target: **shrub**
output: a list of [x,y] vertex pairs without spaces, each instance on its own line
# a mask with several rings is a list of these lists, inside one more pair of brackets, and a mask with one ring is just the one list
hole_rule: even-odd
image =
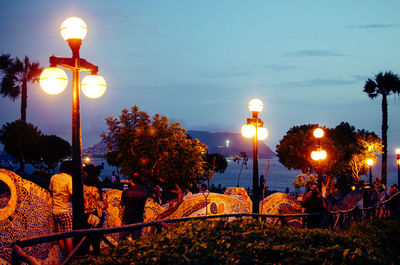
[[[389,221],[376,221],[354,226],[347,232],[338,233],[320,229],[307,230],[288,227],[275,228],[253,219],[243,219],[230,222],[220,221],[192,221],[183,223],[172,229],[158,235],[131,242],[127,241],[122,243],[118,248],[112,249],[106,255],[90,258],[84,261],[80,260],[79,264],[179,264],[273,264],[388,264],[398,261],[398,257],[400,225]],[[394,238],[386,240],[391,234]],[[381,235],[385,240],[379,240]],[[397,242],[397,246],[390,248]]]

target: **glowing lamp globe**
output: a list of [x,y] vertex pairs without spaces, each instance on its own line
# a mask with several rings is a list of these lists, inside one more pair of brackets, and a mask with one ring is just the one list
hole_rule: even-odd
[[311,154],[311,158],[316,161],[320,159],[319,156],[319,151],[312,151]]
[[100,75],[95,75],[89,74],[91,75],[87,75],[82,81],[81,84],[81,88],[83,92],[87,97],[95,99],[100,97],[105,93],[107,86],[105,79]]
[[64,40],[76,39],[80,39],[83,40],[86,36],[88,28],[87,27],[86,23],[81,19],[77,17],[71,17],[69,18],[65,19],[60,28],[60,32]]
[[366,162],[368,166],[372,166],[374,163],[373,159],[367,159]]
[[396,148],[395,151],[396,154],[399,155],[400,155],[400,148]]
[[249,110],[252,112],[261,112],[263,109],[263,104],[261,100],[257,99],[252,99],[249,103]]
[[39,81],[41,87],[46,93],[55,95],[60,93],[65,90],[66,87],[68,83],[68,78],[65,72],[65,71],[60,68],[56,67],[48,67],[41,73]]
[[241,134],[246,138],[250,138],[254,137],[256,133],[256,129],[255,126],[254,126],[250,124],[246,124],[241,127]]
[[313,132],[314,137],[317,138],[322,138],[324,135],[324,131],[320,128],[316,128]]
[[327,152],[324,150],[320,150],[319,153],[320,160],[322,160],[326,159],[327,155]]
[[258,128],[257,129],[257,139],[260,140],[265,140],[268,136],[269,135],[268,130],[264,127],[260,127]]

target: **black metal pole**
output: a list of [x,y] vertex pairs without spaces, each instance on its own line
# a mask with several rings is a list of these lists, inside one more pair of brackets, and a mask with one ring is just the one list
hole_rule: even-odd
[[255,119],[256,123],[254,124],[256,128],[256,133],[253,139],[253,207],[252,212],[255,213],[259,213],[259,190],[258,181],[259,183],[258,176],[258,137],[257,133],[258,123],[258,112],[253,112],[253,119]]
[[372,186],[372,165],[370,165],[369,168],[369,181],[371,188]]
[[72,199],[73,209],[73,229],[75,230],[82,229],[84,222],[83,217],[84,213],[83,190],[83,180],[82,157],[81,132],[80,109],[79,71],[80,61],[79,51],[81,43],[81,40],[73,39],[68,41],[70,47],[71,47],[75,63],[75,67],[72,69],[73,75],[72,102],[72,169],[73,191]]
[[400,186],[400,154],[397,154],[397,159],[396,163],[397,161],[398,171],[398,186]]

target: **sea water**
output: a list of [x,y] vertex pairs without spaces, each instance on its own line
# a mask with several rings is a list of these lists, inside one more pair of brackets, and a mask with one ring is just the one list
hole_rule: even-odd
[[[259,176],[264,174],[267,190],[284,192],[288,187],[290,191],[294,191],[294,187],[293,182],[301,172],[300,170],[289,170],[279,162],[278,158],[276,157],[269,159],[259,159]],[[238,163],[232,160],[228,160],[228,166],[224,172],[225,173],[215,173],[213,177],[209,180],[209,185],[225,187],[236,187],[239,182],[239,187],[249,188],[252,189],[253,177],[253,163],[252,159],[248,159],[247,164],[242,166],[242,160]],[[387,182],[389,187],[397,182],[397,169],[395,157],[388,156],[388,177]],[[94,159],[90,162],[96,165],[104,164],[104,168],[101,173],[100,178],[104,180],[105,175],[112,176],[113,171],[117,172],[117,168],[109,165],[105,159]],[[373,176],[380,176],[380,164],[373,166]],[[34,169],[31,165],[27,164],[26,165],[25,173],[32,174]],[[368,176],[363,175],[359,177],[365,181],[368,181]],[[13,166],[17,168],[17,163]],[[267,165],[267,164],[269,164],[269,170]],[[241,167],[242,169],[240,174]]]

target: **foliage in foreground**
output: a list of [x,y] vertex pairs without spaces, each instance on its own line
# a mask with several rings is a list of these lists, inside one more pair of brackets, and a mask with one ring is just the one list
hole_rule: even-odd
[[394,264],[400,260],[400,223],[393,221],[385,221],[379,220],[353,225],[348,232],[337,233],[319,229],[309,230],[284,227],[280,228],[275,228],[251,219],[228,222],[194,221],[184,223],[171,230],[154,237],[150,237],[134,242],[125,242],[105,255],[95,258],[90,258],[84,261],[80,260],[78,264],[209,264],[338,264]]

